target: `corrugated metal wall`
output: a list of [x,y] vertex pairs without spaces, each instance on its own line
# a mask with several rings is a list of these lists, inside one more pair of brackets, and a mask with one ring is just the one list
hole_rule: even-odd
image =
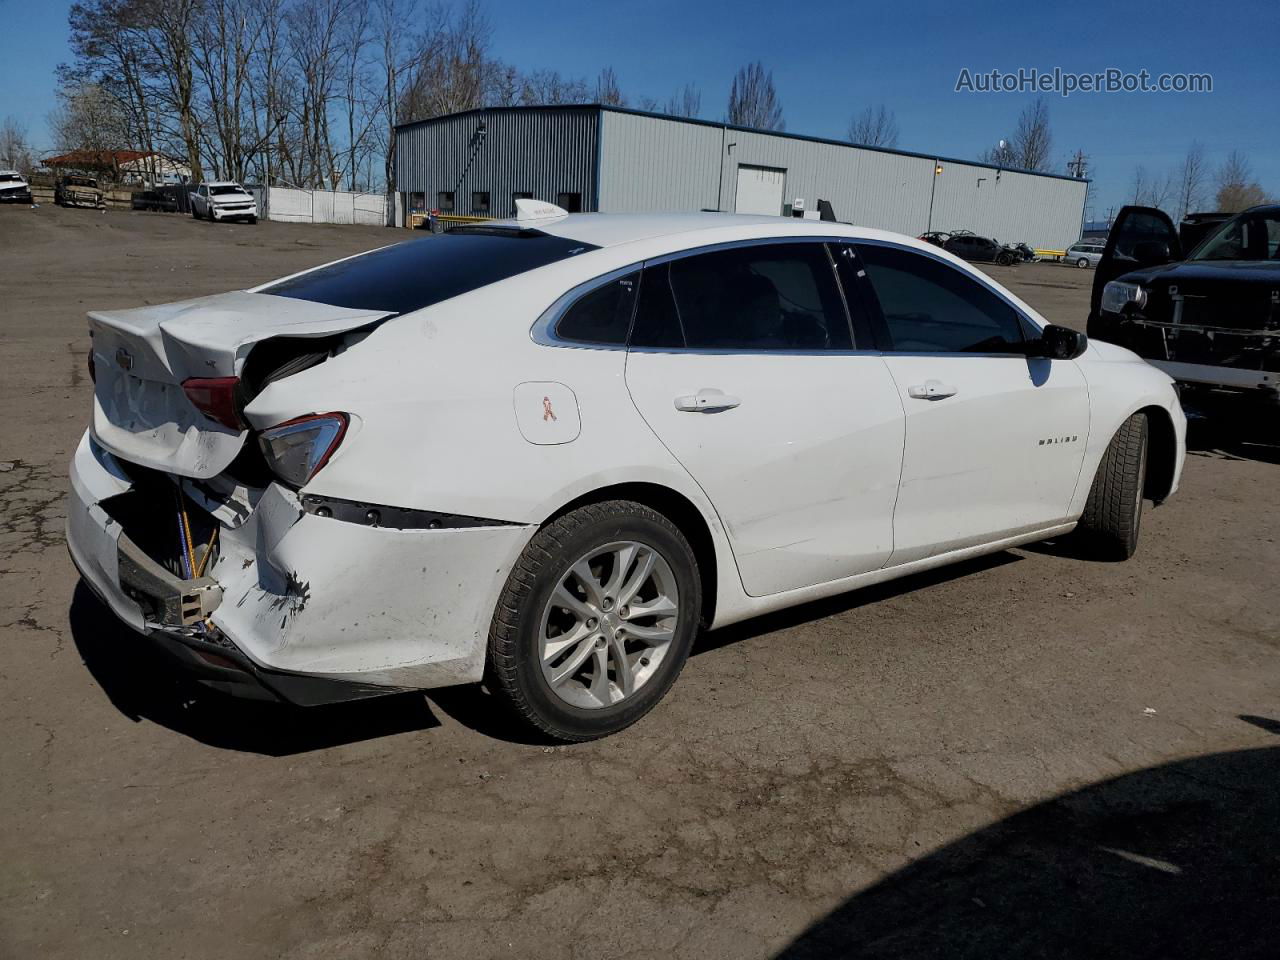
[[740,164],[778,168],[786,170],[785,201],[803,198],[809,210],[821,199],[830,200],[839,220],[916,236],[930,229],[966,229],[1007,242],[1023,241],[1040,248],[1061,249],[1078,239],[1087,184],[1083,181],[1008,172],[973,165],[942,160],[943,173],[935,177],[934,159],[860,148],[854,146],[605,110],[602,119],[601,211],[689,210],[711,208],[734,211],[737,192],[737,171]]
[[1088,185],[1086,181],[1047,178],[1011,171],[998,171],[987,167],[942,161],[943,172],[937,176],[932,218],[933,230],[965,229],[1006,242],[1026,242],[1037,248],[1064,249],[1080,238],[1083,209]]
[[693,211],[720,208],[717,198],[719,171],[718,163],[724,129],[718,126],[677,122],[661,118],[606,111],[601,114],[600,210],[605,211]]
[[[1007,242],[1023,241],[1040,248],[1063,249],[1079,237],[1087,182],[1005,171],[944,159],[938,176],[933,158],[873,150],[834,142],[805,139],[590,106],[554,108],[500,108],[455,115],[398,130],[398,189],[424,192],[427,208],[436,206],[436,193],[455,189],[455,213],[472,214],[472,192],[489,191],[492,216],[513,214],[512,193],[523,190],[552,203],[562,191],[582,194],[582,209],[610,212],[718,209],[734,211],[739,164],[785,169],[784,199],[789,203],[799,196],[814,210],[819,199],[830,200],[838,219],[915,236],[928,230],[966,229]],[[471,138],[482,119],[488,132],[461,184],[456,186],[469,157]]]
[[[595,210],[597,145],[599,112],[594,109],[516,109],[502,108],[452,115],[397,130],[397,190],[407,193],[424,192],[427,208],[435,208],[439,191],[455,191],[455,214],[474,215],[481,212],[472,208],[472,193],[482,191],[490,193],[491,216],[506,217],[514,214],[513,192],[531,192],[536,199],[555,202],[561,192],[580,192],[583,210]],[[467,168],[472,151],[472,138],[481,121],[486,125],[486,135]]]

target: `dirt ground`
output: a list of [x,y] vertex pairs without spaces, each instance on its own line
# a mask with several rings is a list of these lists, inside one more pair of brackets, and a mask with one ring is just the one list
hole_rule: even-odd
[[[1276,447],[1197,434],[1179,496],[1145,516],[1139,556],[1125,564],[1088,563],[1052,546],[1021,549],[705,635],[668,700],[635,728],[601,742],[563,748],[525,741],[474,687],[307,711],[235,701],[185,685],[78,586],[63,540],[66,463],[89,415],[84,312],[235,289],[400,237],[382,228],[216,225],[158,214],[0,209],[0,897],[0,956],[19,958],[211,957],[630,958],[1112,956],[1273,957],[1280,928],[1280,614]],[[992,271],[1053,320],[1081,324],[1092,274],[1052,264]]]

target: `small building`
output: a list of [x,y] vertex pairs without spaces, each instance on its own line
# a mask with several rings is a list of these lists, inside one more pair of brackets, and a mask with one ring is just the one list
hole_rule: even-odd
[[42,161],[44,166],[56,172],[83,172],[122,183],[135,183],[150,186],[185,183],[191,179],[191,169],[185,163],[158,152],[130,150],[89,150],[85,149],[49,157]]
[[1063,175],[1035,173],[934,154],[858,146],[847,142],[599,105],[481,108],[402,125],[396,128],[396,169],[401,211],[492,217],[513,216],[516,198],[537,198],[574,211],[626,212],[707,210],[789,216],[817,210],[818,200],[828,200],[838,220],[915,235],[930,231],[965,229],[1006,242],[1024,242],[1041,249],[1063,249],[1080,238],[1088,181]]

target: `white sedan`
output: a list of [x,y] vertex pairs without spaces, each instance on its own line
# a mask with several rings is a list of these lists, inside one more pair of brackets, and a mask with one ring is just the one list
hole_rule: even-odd
[[1170,378],[1127,351],[1051,324],[998,284],[936,247],[895,234],[825,222],[724,215],[568,215],[549,205],[521,200],[519,218],[399,243],[255,288],[161,306],[90,313],[96,386],[92,423],[74,456],[68,544],[82,576],[122,621],[184,659],[198,678],[227,690],[306,704],[483,680],[518,716],[551,737],[579,741],[619,731],[649,711],[676,680],[698,631],[1024,543],[1073,534],[1098,556],[1124,560],[1135,550],[1144,498],[1160,503],[1178,488],[1186,423]]

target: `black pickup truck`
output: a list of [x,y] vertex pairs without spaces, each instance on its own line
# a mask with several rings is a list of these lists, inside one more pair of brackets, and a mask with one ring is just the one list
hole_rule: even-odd
[[1130,348],[1181,383],[1185,399],[1227,394],[1263,402],[1273,409],[1280,405],[1280,204],[1253,207],[1209,229],[1184,257],[1182,239],[1168,216],[1154,207],[1125,206],[1116,218],[1095,274],[1087,332],[1090,337]]

